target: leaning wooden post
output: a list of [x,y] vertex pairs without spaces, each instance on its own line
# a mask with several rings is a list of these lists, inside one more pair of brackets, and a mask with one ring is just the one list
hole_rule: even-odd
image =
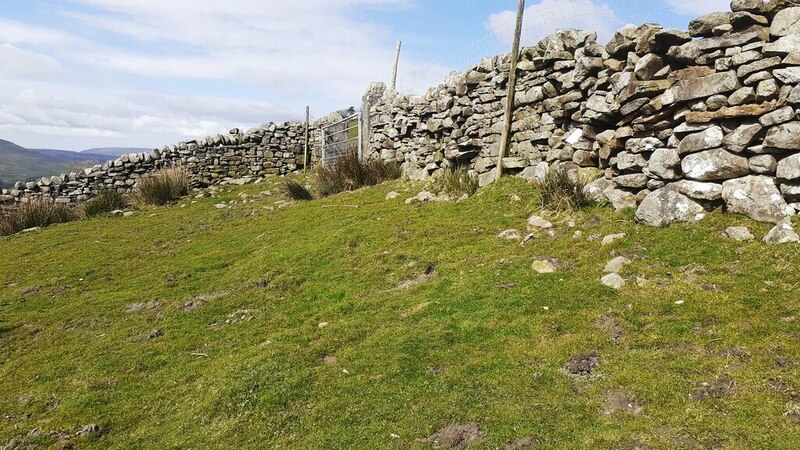
[[310,161],[309,160],[309,138],[310,116],[310,108],[308,105],[306,108],[305,135],[304,143],[305,141],[304,152],[304,173],[307,172]]
[[512,55],[510,71],[509,75],[507,99],[504,118],[504,126],[501,138],[497,166],[497,179],[501,178],[503,174],[503,161],[509,144],[510,134],[512,126],[515,95],[517,80],[517,68],[520,50],[520,43],[525,5],[525,0],[519,0],[514,39],[512,49]]

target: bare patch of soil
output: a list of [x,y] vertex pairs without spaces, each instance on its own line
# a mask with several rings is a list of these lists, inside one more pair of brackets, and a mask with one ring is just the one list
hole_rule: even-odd
[[606,392],[606,402],[603,407],[603,414],[608,415],[612,415],[619,412],[629,414],[636,415],[641,414],[644,408],[639,404],[632,394],[627,391],[616,390]]
[[161,302],[157,300],[146,302],[136,303],[129,305],[126,311],[130,313],[141,312],[154,311],[158,311],[161,306]]
[[693,400],[700,400],[724,398],[733,396],[735,392],[736,383],[729,375],[726,374],[719,377],[713,382],[704,382],[689,396]]
[[570,375],[584,377],[591,375],[599,362],[600,356],[598,352],[594,351],[571,357],[566,363],[565,368]]
[[200,307],[204,304],[211,301],[221,298],[229,293],[226,291],[222,291],[220,292],[201,294],[193,297],[179,308],[181,311],[185,312],[194,310]]
[[433,280],[437,275],[437,270],[436,265],[430,265],[425,272],[416,278],[409,280],[405,281],[397,286],[395,289],[398,290],[406,290],[411,288],[415,286],[423,284]]
[[338,358],[334,356],[332,356],[328,355],[330,356],[325,356],[323,359],[323,363],[328,366],[337,364],[338,360]]
[[529,436],[518,438],[510,442],[505,446],[506,450],[532,449],[537,448],[541,445],[541,441],[535,437]]
[[624,335],[624,325],[617,320],[613,318],[607,317],[599,317],[595,322],[595,326],[599,329],[607,333],[610,339],[614,342],[618,342],[622,340]]
[[785,381],[782,377],[778,377],[770,380],[772,388],[777,394],[786,399],[795,401],[800,400],[800,390],[795,386],[791,385]]
[[749,352],[745,348],[738,346],[733,346],[723,350],[720,354],[724,357],[729,357],[738,359],[743,360],[750,358]]
[[29,295],[37,292],[42,289],[42,287],[37,285],[36,286],[32,286],[25,289],[21,292],[21,295]]
[[474,422],[464,424],[452,424],[447,426],[430,436],[429,440],[436,448],[452,448],[467,447],[482,442],[484,438],[479,429],[478,424]]

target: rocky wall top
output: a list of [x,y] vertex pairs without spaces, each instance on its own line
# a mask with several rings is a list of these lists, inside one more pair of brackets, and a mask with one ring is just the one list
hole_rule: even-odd
[[[710,210],[721,207],[730,212],[744,213],[757,220],[776,222],[800,209],[800,82],[800,2],[782,0],[733,0],[730,12],[710,13],[691,22],[688,30],[666,29],[658,25],[627,26],[617,32],[606,46],[598,44],[595,33],[565,29],[522,51],[512,127],[511,146],[503,167],[529,178],[539,177],[554,163],[573,171],[602,174],[588,189],[597,198],[609,201],[615,208],[638,207],[638,220],[653,225],[699,220]],[[494,179],[501,134],[510,57],[487,58],[464,72],[451,74],[443,84],[418,97],[386,92],[370,109],[370,142],[368,154],[403,161],[406,172],[414,178],[428,178],[444,168],[467,163],[485,185]]]
[[[45,178],[32,182],[17,182],[12,189],[5,189],[0,192],[0,202],[22,202],[37,198],[51,198],[60,203],[85,201],[102,189],[129,191],[135,188],[137,179],[144,175],[166,167],[181,167],[186,168],[193,186],[202,186],[224,182],[248,182],[267,175],[283,175],[302,169],[304,164],[305,134],[305,124],[288,122],[281,124],[272,123],[245,131],[234,129],[227,133],[166,146],[144,153],[124,155],[112,161],[76,172]],[[319,136],[315,126],[310,129],[310,147],[314,147]]]

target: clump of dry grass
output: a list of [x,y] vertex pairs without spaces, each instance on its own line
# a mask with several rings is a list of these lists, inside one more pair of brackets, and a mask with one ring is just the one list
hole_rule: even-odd
[[543,180],[536,184],[540,191],[542,206],[548,208],[558,211],[567,210],[573,210],[594,204],[594,202],[585,192],[584,188],[591,181],[589,178],[580,176],[570,177],[566,170],[561,167],[554,166],[548,171]]
[[323,197],[346,191],[351,191],[362,187],[376,185],[389,180],[400,178],[401,174],[400,164],[396,162],[387,162],[380,159],[361,161],[355,153],[350,153],[336,160],[328,167],[320,166],[317,170],[317,189],[319,196]]
[[129,201],[126,195],[113,189],[103,189],[98,192],[96,196],[85,203],[83,207],[84,212],[87,217],[93,217],[109,213],[113,211],[124,209],[129,206]]
[[309,201],[314,199],[314,195],[313,192],[297,181],[293,180],[286,180],[283,184],[283,189],[286,195],[293,200],[304,201]]
[[39,227],[45,227],[54,224],[63,223],[81,219],[81,213],[74,208],[63,204],[59,204],[49,199],[39,199],[6,208],[0,216],[0,235],[10,235],[15,234],[27,229]]
[[188,173],[185,169],[179,168],[168,168],[139,178],[137,185],[138,197],[143,203],[155,205],[164,205],[175,201],[188,194],[190,185]]
[[434,183],[433,189],[441,194],[445,194],[452,197],[460,197],[464,195],[471,196],[475,194],[479,187],[478,177],[470,175],[468,168],[464,165],[456,168],[451,168],[444,170],[441,176]]

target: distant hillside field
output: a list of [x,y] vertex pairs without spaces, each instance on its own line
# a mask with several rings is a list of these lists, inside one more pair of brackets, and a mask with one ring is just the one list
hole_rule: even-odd
[[17,181],[31,181],[41,177],[57,175],[77,170],[114,159],[120,155],[135,152],[147,151],[146,149],[134,148],[107,148],[93,149],[79,152],[45,149],[27,149],[8,141],[0,140],[0,187],[10,187]]

